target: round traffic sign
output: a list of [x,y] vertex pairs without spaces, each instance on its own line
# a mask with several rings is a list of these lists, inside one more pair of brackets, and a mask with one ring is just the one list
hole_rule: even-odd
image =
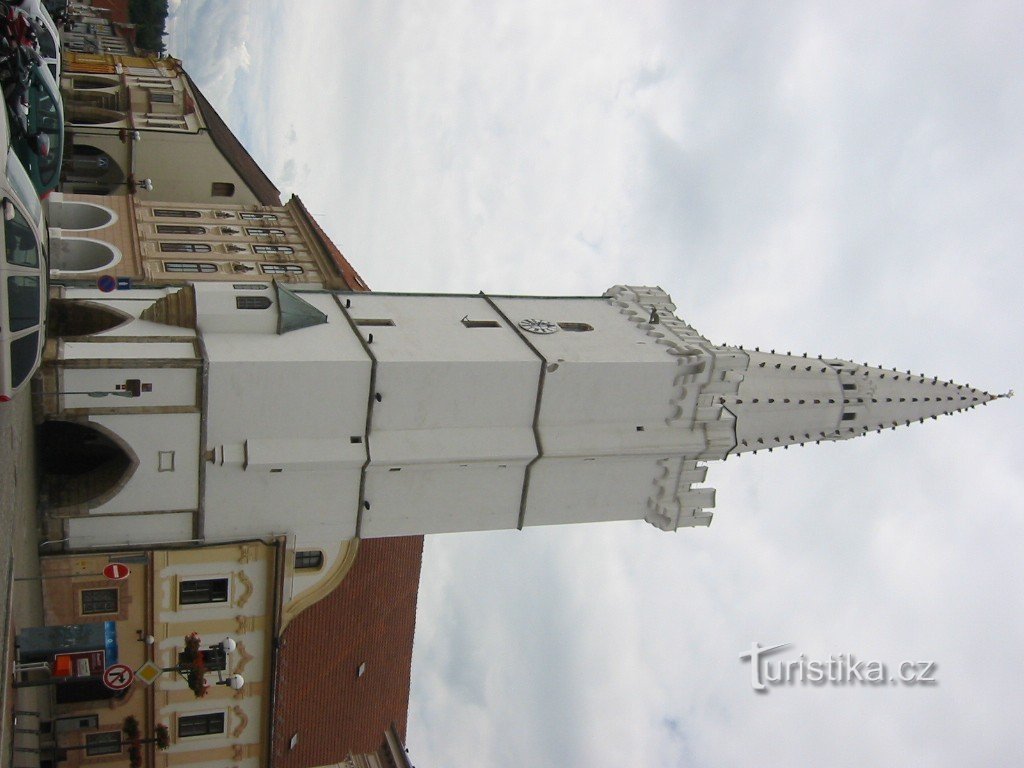
[[134,677],[134,671],[128,666],[121,663],[117,663],[105,668],[102,677],[103,684],[108,688],[115,691],[123,690],[132,684]]
[[130,574],[130,570],[129,566],[123,563],[113,562],[106,565],[103,570],[103,574],[107,579],[117,581],[125,579]]
[[117,280],[113,275],[105,274],[97,278],[97,286],[101,292],[113,292],[117,287]]

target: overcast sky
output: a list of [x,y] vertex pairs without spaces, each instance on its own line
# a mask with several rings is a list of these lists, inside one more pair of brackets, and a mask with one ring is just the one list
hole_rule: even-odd
[[[384,290],[599,294],[615,283],[660,285],[672,294],[682,316],[714,341],[845,357],[953,379],[997,392],[1024,385],[1021,360],[1024,241],[1024,5],[1018,2],[857,4],[652,2],[342,2],[338,0],[172,0],[170,47],[282,191],[297,193],[372,287]],[[1023,647],[1021,398],[921,425],[838,444],[742,457],[708,469],[719,502],[711,528],[665,534],[642,522],[428,538],[420,593],[408,745],[419,768],[466,766],[1009,765],[1024,755]],[[739,655],[753,644],[794,643],[775,659],[847,653],[896,665],[906,659],[936,661],[937,687],[788,687],[757,695]]]

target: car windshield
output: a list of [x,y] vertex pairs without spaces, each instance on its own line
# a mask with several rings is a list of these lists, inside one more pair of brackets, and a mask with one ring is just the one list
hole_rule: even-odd
[[9,330],[15,332],[28,329],[40,323],[40,278],[36,276],[29,276],[19,275],[7,277],[7,287]]
[[31,226],[21,213],[15,207],[13,219],[5,222],[4,229],[4,236],[6,251],[6,258],[8,263],[24,267],[39,267],[38,243]]
[[28,210],[30,216],[33,221],[40,221],[42,216],[42,210],[38,195],[24,167],[13,151],[9,151],[7,162],[7,179],[22,203]]
[[47,155],[38,157],[39,177],[44,188],[53,187],[60,169],[62,133],[60,111],[52,95],[44,88],[41,80],[37,76],[33,81],[31,92],[32,107],[30,111],[30,133],[40,131],[46,133],[49,139],[49,151]]
[[12,388],[19,386],[35,369],[39,351],[39,332],[38,331],[15,340],[10,343],[11,383]]

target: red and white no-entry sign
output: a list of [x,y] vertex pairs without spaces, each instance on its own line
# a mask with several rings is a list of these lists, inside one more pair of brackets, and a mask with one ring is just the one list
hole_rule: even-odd
[[103,570],[103,574],[107,579],[117,581],[125,579],[130,574],[130,570],[129,566],[123,563],[113,562],[106,565]]
[[130,667],[124,664],[118,663],[105,668],[102,677],[103,684],[108,688],[115,691],[123,690],[132,684],[134,677],[134,672]]

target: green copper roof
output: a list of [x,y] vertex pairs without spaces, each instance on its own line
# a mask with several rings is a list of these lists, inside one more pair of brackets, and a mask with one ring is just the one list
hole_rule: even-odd
[[274,285],[276,290],[279,315],[277,334],[282,334],[304,328],[326,323],[328,320],[327,316],[289,289],[275,280]]

